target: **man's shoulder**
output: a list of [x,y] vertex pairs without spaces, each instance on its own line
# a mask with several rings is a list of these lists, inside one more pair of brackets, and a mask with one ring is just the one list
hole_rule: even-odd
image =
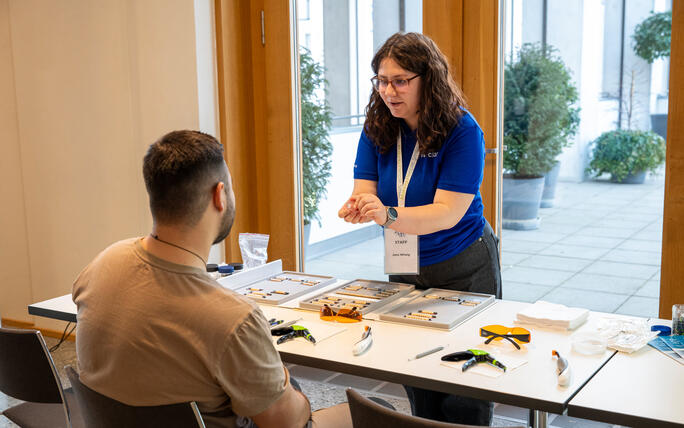
[[250,317],[250,315],[259,311],[258,305],[250,299],[232,290],[221,287],[218,283],[209,277],[205,278],[194,277],[193,280],[197,285],[194,295],[188,295],[186,299],[188,306],[194,313],[198,312],[202,314],[202,318],[215,320],[223,323],[228,329],[231,323],[225,324],[225,320],[230,320],[234,323],[238,324]]
[[103,250],[93,259],[93,263],[102,259],[107,258],[114,257],[131,254],[135,252],[135,242],[142,238],[138,237],[134,237],[118,241],[111,244]]
[[75,280],[74,284],[75,288],[79,283],[86,282],[93,272],[103,268],[111,270],[112,266],[122,261],[131,256],[135,253],[135,241],[141,238],[130,238],[113,243],[100,252],[89,264],[84,267]]

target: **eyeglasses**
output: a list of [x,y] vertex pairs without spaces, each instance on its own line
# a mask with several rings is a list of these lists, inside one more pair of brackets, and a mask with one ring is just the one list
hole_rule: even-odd
[[480,328],[480,336],[489,338],[484,343],[488,344],[494,340],[498,340],[505,339],[509,341],[518,349],[520,349],[519,343],[529,343],[531,340],[531,334],[527,329],[519,327],[514,327],[512,328],[499,325],[491,325]]
[[377,75],[370,79],[375,90],[380,92],[384,92],[391,83],[395,91],[399,92],[407,90],[409,85],[410,81],[420,76],[420,73],[414,76],[409,78],[389,79],[380,79]]
[[320,311],[320,319],[327,321],[335,321],[345,323],[361,322],[362,318],[362,314],[354,306],[352,309],[344,308],[335,311],[326,304],[324,304]]

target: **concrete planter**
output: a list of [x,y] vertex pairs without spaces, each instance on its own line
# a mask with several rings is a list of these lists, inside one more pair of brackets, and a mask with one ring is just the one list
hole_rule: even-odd
[[306,257],[307,249],[309,245],[310,236],[311,228],[311,223],[309,222],[304,222],[303,227],[303,234],[302,239],[303,237],[302,247],[304,258]]
[[642,172],[631,173],[629,174],[621,180],[617,180],[615,177],[611,177],[611,182],[623,184],[643,184],[645,180],[646,175],[646,171],[640,171]]
[[540,205],[541,208],[549,208],[553,207],[555,197],[556,185],[560,170],[560,162],[556,161],[554,166],[545,176],[544,186],[541,200]]
[[664,138],[666,138],[667,130],[667,120],[668,114],[651,114],[651,130],[656,133],[660,135]]
[[544,184],[545,177],[531,178],[514,178],[511,176],[504,176],[503,181],[503,221],[502,221],[504,229],[523,230],[529,230],[538,229],[540,220],[538,215]]

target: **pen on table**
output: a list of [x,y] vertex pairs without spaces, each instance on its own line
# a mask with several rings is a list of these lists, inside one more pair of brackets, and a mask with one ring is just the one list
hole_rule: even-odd
[[439,346],[437,347],[418,354],[413,357],[408,359],[410,361],[417,359],[419,359],[432,354],[436,352],[440,351],[444,349],[444,346]]
[[283,328],[288,327],[293,325],[299,321],[303,319],[302,318],[298,318],[298,319],[293,320],[278,324],[279,325],[274,325],[270,328]]

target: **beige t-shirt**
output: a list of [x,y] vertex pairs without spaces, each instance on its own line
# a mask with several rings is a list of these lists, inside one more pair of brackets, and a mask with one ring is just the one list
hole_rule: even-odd
[[224,289],[202,269],[167,262],[149,253],[141,245],[141,237],[115,243],[97,256],[81,273],[74,283],[73,298],[78,308],[76,346],[81,381],[93,390],[129,405],[156,405],[196,401],[208,425],[218,417],[221,426],[236,427],[236,414],[248,417],[262,412],[280,397],[285,388],[287,377],[278,353],[273,345],[268,324],[258,306],[233,291]]

